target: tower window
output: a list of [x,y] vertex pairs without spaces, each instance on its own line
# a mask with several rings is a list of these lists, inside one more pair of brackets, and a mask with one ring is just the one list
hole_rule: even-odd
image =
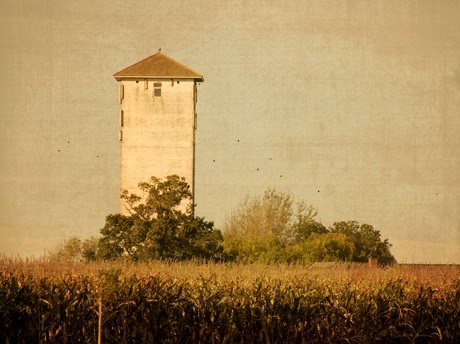
[[156,97],[161,97],[162,95],[162,91],[161,86],[162,88],[162,83],[154,83],[154,87],[153,96]]

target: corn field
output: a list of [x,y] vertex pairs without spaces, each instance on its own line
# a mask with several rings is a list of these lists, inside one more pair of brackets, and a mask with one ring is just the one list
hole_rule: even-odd
[[460,267],[455,265],[447,266],[408,266],[398,265],[382,268],[370,268],[366,265],[246,265],[192,262],[108,263],[58,263],[0,258],[0,343],[286,343],[458,343],[460,336]]

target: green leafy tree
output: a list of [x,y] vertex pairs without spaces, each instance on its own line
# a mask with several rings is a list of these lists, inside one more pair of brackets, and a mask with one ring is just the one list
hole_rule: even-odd
[[136,216],[126,216],[119,214],[112,214],[107,216],[105,226],[100,231],[102,237],[100,240],[100,255],[106,259],[115,259],[123,255],[125,255],[133,257],[145,238],[145,233],[141,233],[139,222],[141,220]]
[[336,222],[328,228],[316,220],[317,211],[312,205],[308,205],[305,201],[298,201],[291,195],[271,189],[267,189],[262,197],[253,197],[247,196],[231,213],[224,226],[224,239],[223,244],[225,255],[239,262],[251,262],[260,261],[269,263],[285,261],[324,262],[366,262],[368,253],[375,249],[380,256],[379,261],[384,264],[391,263],[395,261],[390,252],[391,245],[387,239],[381,240],[380,232],[367,224],[360,225],[357,221]]
[[364,262],[368,260],[367,256],[371,250],[375,250],[379,255],[379,262],[383,264],[388,264],[396,262],[393,256],[390,252],[391,245],[387,239],[382,241],[380,231],[373,228],[373,226],[366,224],[360,224],[355,221],[349,221],[347,222],[343,221],[334,223],[330,228],[330,232],[336,234],[344,234],[349,242],[353,243],[355,249],[352,257],[352,261],[360,262]]
[[353,261],[353,257],[356,249],[354,243],[348,240],[348,237],[343,233],[333,233],[329,232],[316,236],[312,237],[305,241],[301,246],[303,250],[302,258],[307,261],[314,262],[349,262]]
[[99,238],[93,237],[83,240],[77,236],[72,236],[70,239],[62,241],[50,255],[51,260],[58,261],[84,261],[88,262],[89,261],[96,260],[101,257],[102,252],[104,252],[104,245],[101,244],[101,240]]
[[296,242],[309,235],[317,213],[316,209],[302,201],[298,201],[291,195],[268,188],[261,197],[253,196],[247,196],[231,213],[224,224],[224,249],[227,255],[238,261],[246,262],[261,261],[272,262],[289,260],[288,248]]
[[295,227],[296,239],[295,241],[296,243],[305,241],[306,240],[313,236],[319,236],[317,235],[325,234],[329,232],[328,230],[322,223],[314,221],[315,220],[311,220],[309,221],[301,222],[297,223]]
[[50,258],[56,261],[80,261],[82,257],[81,254],[81,250],[82,244],[81,240],[78,236],[74,236],[69,239],[63,241],[58,244],[55,250],[51,253]]
[[195,217],[192,211],[190,187],[183,178],[173,175],[167,177],[163,180],[153,177],[147,182],[139,183],[139,189],[147,195],[145,201],[141,202],[141,196],[123,191],[121,197],[130,215],[114,214],[107,216],[105,225],[101,230],[102,236],[99,247],[99,256],[105,259],[114,259],[124,256],[137,260],[142,259],[163,258],[188,259],[195,257],[210,259],[223,259],[221,243],[222,239],[221,233],[214,229],[214,224],[199,217]]
[[89,262],[97,259],[99,255],[99,238],[94,237],[90,237],[92,238],[87,239],[82,242],[81,249],[81,255],[84,261]]
[[138,186],[140,190],[147,194],[146,202],[141,202],[141,197],[135,194],[131,194],[126,190],[123,191],[121,197],[124,202],[125,207],[131,215],[140,217],[145,220],[150,220],[156,218],[165,218],[187,216],[192,215],[192,206],[191,202],[192,198],[190,187],[183,177],[175,175],[171,175],[162,180],[152,176],[149,182],[140,182]]

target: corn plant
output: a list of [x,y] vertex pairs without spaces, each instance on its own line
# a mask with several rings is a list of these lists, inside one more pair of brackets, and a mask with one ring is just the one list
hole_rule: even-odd
[[409,267],[397,266],[380,269],[370,269],[363,265],[289,266],[238,265],[176,262],[124,263],[73,264],[61,263],[12,261],[3,259],[0,265],[0,343],[135,343],[389,343],[456,343],[460,335],[460,290],[459,267]]

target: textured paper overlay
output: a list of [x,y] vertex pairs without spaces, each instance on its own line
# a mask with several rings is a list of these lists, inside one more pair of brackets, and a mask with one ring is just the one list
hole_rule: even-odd
[[459,167],[460,93],[460,4],[456,1],[421,2],[355,1],[293,1],[289,3],[231,1],[225,2],[199,1],[189,6],[179,2],[140,1],[133,5],[121,1],[105,2],[13,1],[7,0],[1,15],[0,58],[2,133],[0,183],[0,250],[9,254],[42,254],[63,237],[97,235],[106,215],[118,211],[119,195],[118,88],[112,74],[156,52],[159,47],[168,55],[204,75],[205,82],[198,86],[198,124],[196,152],[196,190],[197,212],[220,225],[230,211],[246,193],[261,193],[267,186],[294,193],[318,207],[320,220],[326,225],[342,220],[354,220],[371,224],[394,244],[393,252],[399,261],[460,262]]

